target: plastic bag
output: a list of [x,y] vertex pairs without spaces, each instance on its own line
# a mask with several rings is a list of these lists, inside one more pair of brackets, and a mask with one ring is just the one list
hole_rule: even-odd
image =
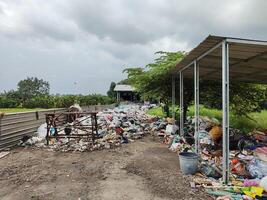
[[265,176],[267,176],[267,163],[255,158],[249,163],[248,168],[249,172],[253,178],[258,178],[260,179],[264,177]]

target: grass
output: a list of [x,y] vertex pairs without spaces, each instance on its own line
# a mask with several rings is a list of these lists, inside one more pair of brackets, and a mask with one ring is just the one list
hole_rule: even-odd
[[44,108],[35,108],[31,109],[27,108],[0,108],[0,112],[7,113],[13,113],[22,112],[33,111],[40,110],[44,110]]
[[[207,116],[217,118],[218,120],[222,120],[221,111],[214,109],[208,109],[202,106],[200,106],[200,115],[203,116]],[[160,107],[155,107],[157,108],[153,108],[149,110],[148,110],[147,114],[148,114],[161,117],[165,117],[165,115],[162,111],[162,108]],[[195,115],[194,114],[194,107],[192,106],[190,107],[189,108],[188,115],[191,116]],[[179,108],[177,107],[175,108],[176,112],[176,117],[179,118]],[[172,113],[172,108],[170,108],[170,113]]]
[[[264,110],[258,113],[250,113],[249,115],[252,119],[247,118],[243,116],[236,116],[230,113],[230,125],[231,127],[239,129],[245,133],[248,133],[254,129],[266,129],[267,127],[267,110]],[[200,115],[203,116],[207,116],[211,118],[215,118],[219,120],[220,121],[222,121],[222,113],[220,110],[214,109],[209,109],[202,106],[200,106]],[[162,111],[162,108],[158,107],[157,108],[153,108],[147,111],[147,113],[154,116],[165,117],[165,115]],[[193,116],[194,114],[194,108],[195,107],[191,106],[188,112],[188,116]],[[176,117],[178,120],[179,116],[179,111],[177,107],[176,109],[177,109]]]

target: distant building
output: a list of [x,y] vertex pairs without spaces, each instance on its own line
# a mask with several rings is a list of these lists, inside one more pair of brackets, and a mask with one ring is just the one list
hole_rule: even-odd
[[117,102],[119,102],[124,100],[125,101],[135,101],[139,99],[139,97],[135,91],[135,88],[130,85],[121,84],[117,84],[114,89],[117,93]]

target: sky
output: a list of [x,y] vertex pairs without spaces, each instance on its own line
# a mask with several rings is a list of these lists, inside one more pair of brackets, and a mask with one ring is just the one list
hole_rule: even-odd
[[215,35],[247,38],[252,39],[267,40],[267,0],[261,0],[177,0],[45,0],[0,0],[0,92],[16,89],[18,81],[30,77],[42,78],[50,83],[50,92],[54,94],[88,94],[93,93],[106,94],[112,81],[117,82],[128,77],[121,72],[128,67],[143,67],[154,60],[156,51],[189,51],[209,35]]

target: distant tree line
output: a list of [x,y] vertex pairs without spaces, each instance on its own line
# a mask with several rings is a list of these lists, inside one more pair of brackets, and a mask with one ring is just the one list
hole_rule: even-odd
[[19,81],[18,85],[17,90],[6,91],[0,94],[0,108],[13,108],[17,107],[30,108],[57,108],[68,107],[75,103],[79,103],[82,106],[101,104],[110,104],[115,102],[115,99],[111,97],[98,94],[82,95],[53,95],[49,94],[50,86],[48,82],[41,79],[35,78],[31,77],[33,78],[28,78],[24,80]]

